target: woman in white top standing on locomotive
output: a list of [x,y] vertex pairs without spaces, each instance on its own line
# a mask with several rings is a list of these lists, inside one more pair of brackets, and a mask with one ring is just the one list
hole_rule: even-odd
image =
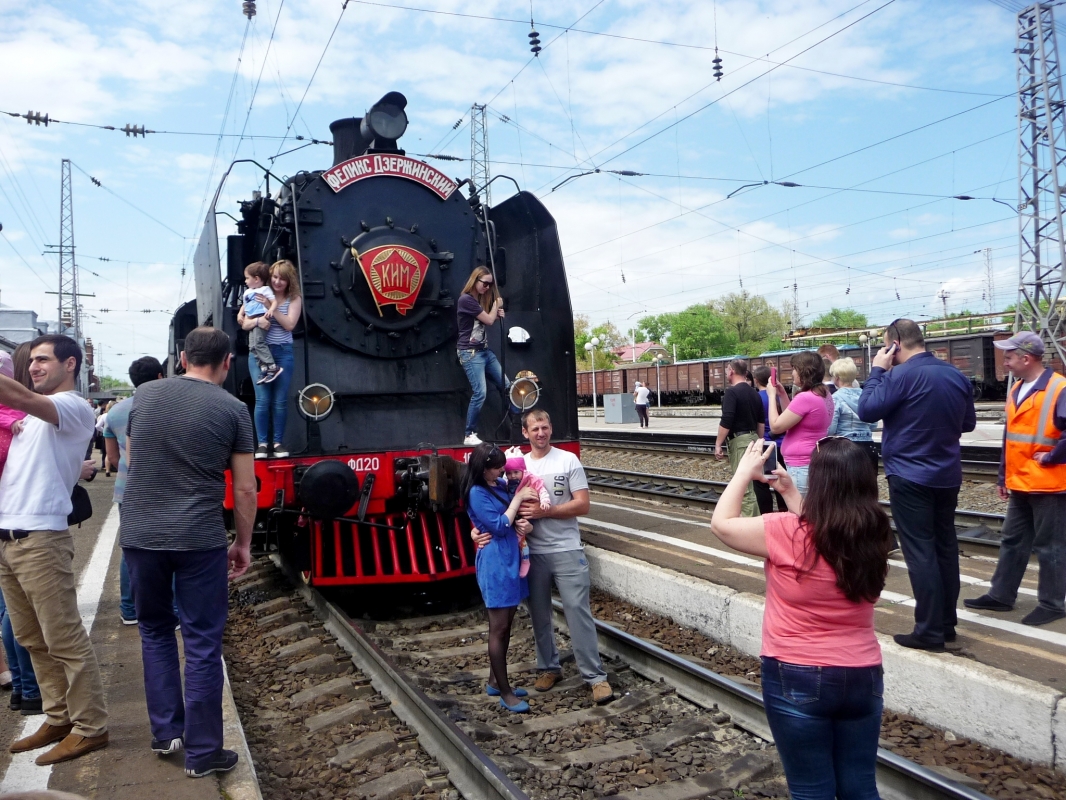
[[493,273],[486,266],[478,266],[471,274],[457,303],[458,331],[457,349],[459,358],[473,391],[469,404],[466,422],[464,445],[475,446],[482,443],[476,433],[481,410],[486,398],[487,378],[502,390],[507,390],[508,382],[500,364],[495,355],[487,346],[487,328],[505,316],[502,300],[495,285]]
[[265,339],[277,365],[283,370],[274,382],[260,384],[261,371],[254,353],[249,353],[249,367],[255,391],[254,423],[258,443],[255,459],[266,459],[269,453],[268,437],[273,430],[273,456],[286,458],[289,454],[282,444],[287,421],[289,389],[294,368],[292,331],[299,321],[302,310],[302,299],[297,271],[290,260],[279,260],[272,265],[270,271],[270,284],[278,303],[276,311],[254,319],[246,318],[242,307],[237,321],[246,331],[258,326],[266,330]]

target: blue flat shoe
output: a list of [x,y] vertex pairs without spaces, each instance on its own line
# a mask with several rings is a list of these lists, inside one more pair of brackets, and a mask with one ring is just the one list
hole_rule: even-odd
[[[496,688],[486,684],[486,694],[491,697],[496,697],[500,696],[500,691]],[[528,692],[522,688],[514,688],[514,694],[519,697],[524,697],[528,696]]]
[[521,701],[513,706],[509,706],[501,697],[500,704],[506,710],[516,713],[527,713],[530,711],[530,707],[527,701]]

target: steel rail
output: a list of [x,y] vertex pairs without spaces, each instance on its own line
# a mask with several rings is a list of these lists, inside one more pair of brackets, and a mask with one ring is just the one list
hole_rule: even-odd
[[490,757],[435,704],[416,685],[354,621],[312,587],[303,582],[278,556],[271,556],[273,560],[294,585],[299,593],[351,657],[356,666],[372,679],[373,687],[392,702],[391,710],[418,734],[420,743],[448,772],[448,778],[467,800],[529,800],[528,795],[521,790]]
[[[716,707],[730,715],[734,724],[767,741],[773,741],[761,694],[758,689],[721,675],[598,619],[594,619],[600,652],[623,661],[637,673],[651,680],[661,680],[676,688],[679,695],[704,708]],[[987,795],[957,783],[927,768],[883,748],[878,748],[877,783],[883,800],[991,800]],[[565,617],[560,600],[553,600],[556,621],[565,625]]]
[[[685,504],[713,508],[726,482],[642,473],[594,467],[584,467],[590,487],[673,500],[683,500]],[[998,547],[1003,523],[1004,515],[970,510],[956,510],[957,539],[963,542]],[[891,517],[889,502],[881,500],[880,503]]]

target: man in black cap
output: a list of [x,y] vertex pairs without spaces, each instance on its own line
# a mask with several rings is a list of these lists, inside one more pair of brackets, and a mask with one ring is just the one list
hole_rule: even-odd
[[999,559],[988,593],[978,598],[963,600],[968,608],[1004,612],[1012,609],[1032,551],[1036,552],[1039,564],[1038,605],[1021,620],[1023,624],[1037,626],[1066,617],[1066,436],[1066,378],[1043,366],[1044,342],[1032,332],[1023,332],[994,345],[1004,351],[1004,366],[1018,379],[1009,394],[998,485],[999,495],[1009,503],[1004,524]]

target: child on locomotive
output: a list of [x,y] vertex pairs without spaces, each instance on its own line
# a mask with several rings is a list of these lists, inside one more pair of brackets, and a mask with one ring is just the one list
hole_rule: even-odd
[[518,576],[519,564],[518,537],[527,535],[532,529],[531,522],[518,518],[518,510],[522,502],[537,498],[535,490],[528,486],[509,496],[506,485],[501,479],[507,460],[501,449],[483,442],[474,448],[462,477],[462,493],[470,521],[478,530],[491,535],[491,539],[476,554],[476,577],[487,609],[489,624],[488,650],[490,670],[486,693],[491,696],[499,696],[501,705],[509,711],[520,713],[529,712],[529,704],[520,698],[527,696],[526,690],[509,686],[507,672],[507,653],[513,619],[519,603],[529,595],[526,580]]
[[482,265],[475,268],[466,283],[457,304],[458,332],[457,349],[459,358],[473,391],[468,408],[464,445],[479,445],[481,441],[476,432],[481,410],[486,398],[486,379],[490,380],[500,389],[506,391],[509,383],[495,354],[487,347],[486,328],[505,316],[502,300],[495,285],[493,273],[486,267]]
[[[537,492],[541,509],[548,510],[551,506],[551,499],[543,480],[536,474],[526,471],[526,464],[521,450],[516,447],[508,450],[505,471],[509,492],[513,496],[528,486]],[[530,551],[524,536],[520,535],[519,540],[521,555],[519,571],[519,578],[525,578],[528,574],[530,565],[529,556]]]
[[[247,319],[257,319],[261,317],[272,318],[279,304],[272,289],[266,285],[270,278],[270,267],[264,262],[259,261],[248,265],[244,272],[247,288],[243,296],[244,314]],[[266,341],[266,331],[258,325],[248,331],[249,350],[253,352],[263,374],[256,383],[262,384],[270,383],[282,373],[283,369],[276,364]]]

